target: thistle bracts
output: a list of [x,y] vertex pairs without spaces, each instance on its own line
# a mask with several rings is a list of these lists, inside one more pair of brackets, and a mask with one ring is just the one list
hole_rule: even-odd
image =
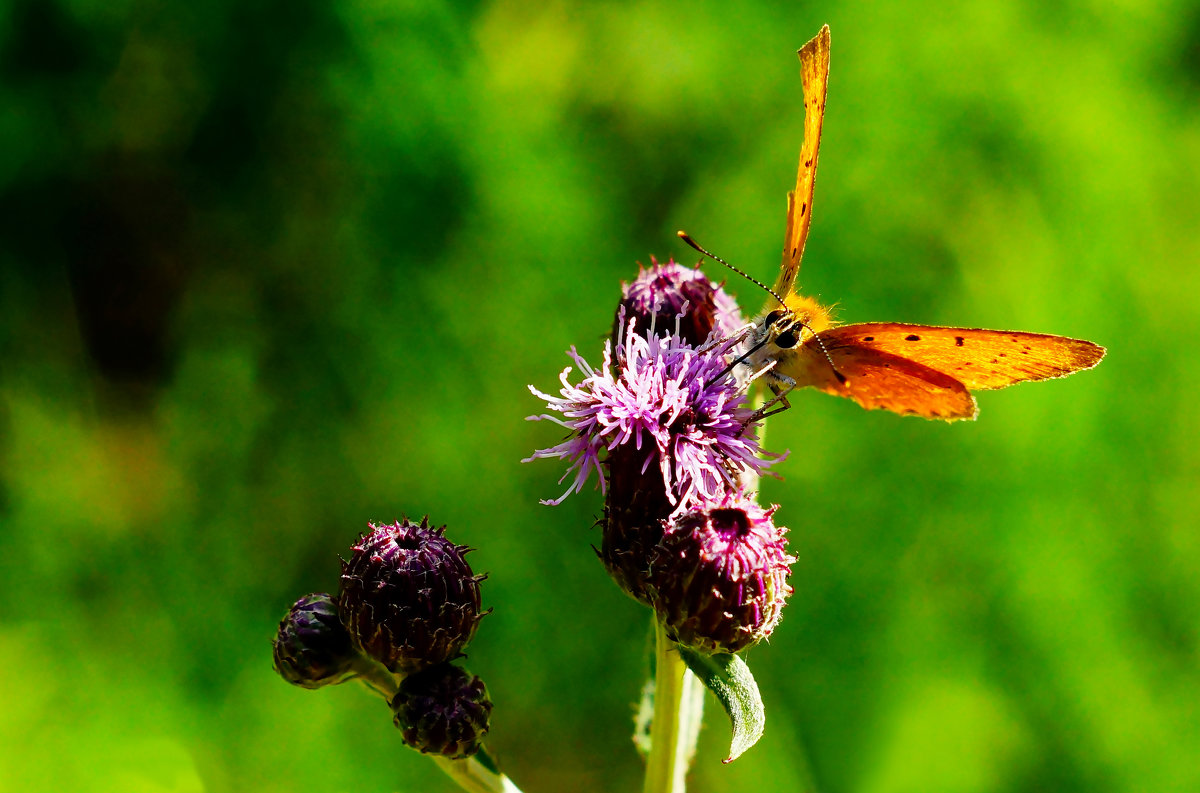
[[453,664],[445,663],[405,677],[391,703],[395,723],[407,745],[424,753],[440,755],[452,759],[469,757],[477,752],[489,728],[492,703],[482,679]]
[[376,525],[353,546],[351,559],[343,563],[338,604],[340,618],[358,649],[393,672],[409,674],[458,657],[473,637],[482,616],[479,584],[486,576],[475,576],[464,557],[469,548],[451,543],[444,535],[445,527],[432,528],[426,517],[418,524],[406,519],[391,525]]
[[343,682],[355,675],[354,668],[361,656],[339,619],[336,602],[327,593],[313,593],[298,599],[280,622],[273,645],[274,669],[288,682],[307,689],[314,689]]
[[617,586],[654,610],[656,620],[652,715],[648,735],[640,729],[634,740],[648,745],[646,789],[671,789],[680,778],[678,760],[694,751],[701,711],[697,683],[710,688],[730,717],[733,730],[728,763],[761,738],[764,720],[761,698],[749,668],[737,653],[769,635],[778,622],[788,593],[789,557],[783,533],[771,520],[775,507],[765,510],[753,500],[760,475],[782,457],[765,453],[758,442],[760,416],[746,393],[754,378],[744,365],[749,326],[743,326],[735,305],[700,273],[669,264],[644,270],[624,290],[612,336],[605,344],[602,367],[594,370],[573,348],[569,353],[584,375],[578,385],[570,382],[571,367],[560,373],[561,391],[556,397],[531,389],[554,413],[530,418],[556,422],[570,432],[563,441],[528,458],[564,458],[571,483],[553,505],[582,488],[594,470],[605,496],[600,557]]
[[715,330],[718,339],[734,335],[745,323],[736,301],[719,285],[709,280],[702,271],[685,267],[671,260],[661,265],[651,256],[651,268],[641,268],[635,281],[622,285],[622,297],[617,310],[611,337],[615,343],[625,331],[627,322],[632,321],[638,333],[655,335],[674,334],[691,346],[697,347],[706,342]]

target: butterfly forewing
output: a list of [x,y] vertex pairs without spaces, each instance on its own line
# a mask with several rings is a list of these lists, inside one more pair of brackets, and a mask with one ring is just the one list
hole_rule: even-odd
[[830,42],[830,32],[826,24],[817,35],[799,50],[805,111],[804,132],[795,191],[788,195],[788,216],[782,268],[774,290],[778,295],[786,295],[794,290],[806,241],[811,223],[811,214],[822,126],[828,86]]
[[1095,366],[1105,354],[1104,348],[1087,341],[1052,335],[1025,332],[915,325],[900,323],[861,323],[837,327],[822,332],[819,337],[830,351],[846,348],[861,348],[898,356],[954,377],[971,390],[995,389],[1021,382],[1058,378]]

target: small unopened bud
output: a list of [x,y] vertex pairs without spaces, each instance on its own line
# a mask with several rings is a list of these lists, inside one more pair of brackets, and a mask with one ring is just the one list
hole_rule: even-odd
[[766,511],[749,499],[730,497],[719,507],[687,511],[672,523],[652,553],[648,579],[653,605],[670,639],[706,653],[735,653],[768,636],[779,621],[786,597],[793,591],[786,581],[795,558],[786,554],[786,529],[773,525],[771,518],[775,508]]
[[352,558],[343,564],[338,605],[341,619],[358,648],[393,672],[411,673],[458,657],[473,637],[482,616],[479,582],[486,576],[475,576],[464,557],[469,548],[455,545],[443,536],[445,527],[431,528],[426,517],[418,524],[407,520],[391,525],[375,526],[354,545]]
[[280,622],[273,649],[275,670],[288,682],[307,689],[316,689],[327,685],[338,684],[354,676],[353,668],[360,655],[353,645],[349,635],[339,620],[337,607],[331,596],[325,593],[312,593],[299,599]]
[[404,678],[396,695],[391,702],[395,724],[401,731],[406,744],[424,753],[437,754],[453,759],[469,757],[477,752],[488,730],[492,705],[483,680],[448,662]]

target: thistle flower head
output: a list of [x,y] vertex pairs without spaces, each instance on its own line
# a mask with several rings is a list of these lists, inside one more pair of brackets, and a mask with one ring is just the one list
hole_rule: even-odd
[[747,333],[734,300],[696,270],[656,262],[625,287],[612,340],[606,342],[601,368],[595,369],[572,348],[570,354],[584,377],[577,385],[570,382],[571,366],[560,373],[561,393],[553,397],[530,387],[559,417],[547,414],[529,418],[555,421],[570,432],[557,446],[537,451],[528,460],[546,457],[562,458],[569,464],[562,480],[572,480],[563,496],[545,503],[558,504],[573,492],[580,491],[594,472],[606,495],[600,556],[611,576],[626,592],[643,603],[650,603],[646,582],[650,552],[661,538],[666,520],[687,510],[713,503],[749,485],[779,457],[763,454],[757,439],[753,410],[743,406],[746,385],[737,381],[730,371]]
[[343,682],[354,675],[353,667],[360,656],[347,632],[339,620],[336,603],[327,593],[313,593],[298,599],[280,622],[273,646],[274,665],[275,671],[288,682],[307,689],[314,689]]
[[474,575],[463,555],[471,549],[454,544],[444,537],[445,527],[431,528],[427,517],[418,524],[405,519],[392,525],[376,525],[352,547],[353,556],[343,565],[338,603],[339,616],[357,647],[393,672],[413,672],[457,657],[473,637],[482,615],[479,583],[486,577]]
[[768,636],[778,622],[787,596],[793,591],[786,581],[795,558],[786,553],[786,529],[774,525],[771,519],[776,507],[765,509],[739,494],[731,494],[719,503],[681,514],[668,526],[650,556],[650,567],[647,579],[650,600],[671,639],[707,653],[735,653]]
[[535,395],[545,400],[549,409],[564,416],[539,415],[530,419],[554,421],[572,432],[568,438],[556,446],[535,452],[528,460],[551,457],[565,459],[569,465],[563,479],[574,476],[565,494],[545,503],[558,504],[570,494],[581,490],[594,471],[603,491],[606,485],[601,456],[624,446],[647,451],[640,461],[643,474],[652,464],[658,468],[667,501],[679,512],[693,504],[714,501],[736,487],[738,474],[745,468],[761,474],[773,461],[764,459],[751,422],[753,411],[740,405],[745,394],[727,367],[741,339],[739,334],[696,348],[673,335],[658,336],[636,333],[632,322],[614,346],[606,342],[602,366],[596,371],[573,348],[570,354],[585,376],[579,384],[569,382],[570,366],[560,374],[561,396],[551,396],[529,387]]
[[694,346],[701,346],[715,330],[718,339],[731,336],[745,324],[736,301],[724,291],[723,286],[710,281],[701,270],[684,267],[671,260],[660,265],[652,255],[650,268],[640,268],[638,276],[633,282],[624,285],[612,335],[615,340],[623,330],[622,309],[627,320],[635,320],[639,331],[657,333],[677,329],[678,337]]
[[440,664],[404,678],[391,703],[395,725],[401,730],[404,743],[424,753],[437,754],[453,759],[469,757],[477,752],[488,730],[492,705],[483,680],[452,664]]

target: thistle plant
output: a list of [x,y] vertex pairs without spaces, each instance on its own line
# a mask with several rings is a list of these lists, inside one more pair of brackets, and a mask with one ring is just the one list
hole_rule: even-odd
[[[647,758],[646,791],[681,791],[701,723],[704,686],[714,691],[732,719],[734,736],[727,762],[741,754],[763,734],[763,709],[753,677],[736,653],[767,637],[778,622],[789,589],[785,530],[772,521],[777,507],[762,507],[753,499],[758,478],[780,459],[759,446],[760,415],[746,400],[746,383],[734,374],[746,332],[738,307],[722,288],[699,272],[670,261],[644,269],[622,292],[611,337],[596,368],[574,349],[555,396],[531,388],[550,411],[530,418],[555,422],[568,430],[567,439],[528,458],[563,460],[567,490],[545,504],[556,504],[585,487],[593,475],[606,497],[599,558],[621,589],[652,609],[656,635],[653,682],[645,687],[647,722],[638,727]],[[358,679],[385,699],[404,744],[436,761],[464,790],[518,791],[485,750],[493,704],[484,681],[459,664],[487,611],[482,608],[481,585],[487,576],[474,574],[466,558],[469,552],[426,519],[369,525],[343,562],[337,596],[316,592],[297,601],[280,624],[274,648],[276,670],[291,684],[312,689]],[[582,378],[572,383],[575,366]]]
[[447,540],[444,527],[432,527],[427,517],[416,523],[407,519],[390,524],[372,524],[351,548],[351,557],[343,562],[338,595],[315,593],[299,599],[280,622],[274,645],[275,670],[290,684],[313,689],[357,679],[384,699],[405,744],[433,758],[463,789],[480,793],[519,793],[519,789],[500,772],[482,744],[489,729],[492,704],[483,680],[457,665],[487,611],[481,611],[481,584],[487,576],[474,574],[465,558],[470,549]]
[[[567,492],[543,503],[554,505],[583,488],[594,473],[605,498],[600,556],[612,579],[629,595],[652,608],[656,635],[655,676],[642,711],[651,715],[636,739],[647,749],[646,791],[682,791],[700,725],[704,685],[715,693],[732,720],[733,738],[727,763],[753,745],[763,733],[764,713],[757,687],[744,661],[735,654],[767,637],[778,622],[788,593],[787,577],[793,558],[786,553],[786,530],[772,523],[776,507],[761,507],[755,500],[758,478],[782,457],[762,450],[758,440],[762,415],[749,404],[746,382],[737,376],[746,333],[735,303],[701,273],[670,262],[653,264],[623,289],[612,337],[605,343],[600,367],[593,367],[573,348],[569,354],[574,364],[561,371],[558,396],[530,387],[550,411],[529,418],[557,423],[570,433],[559,445],[538,451],[525,461],[558,457],[566,463]],[[582,377],[571,382],[576,366]]]
[[[733,725],[728,763],[756,744],[765,727],[764,705],[741,652],[767,639],[779,624],[791,589],[787,529],[775,522],[780,507],[758,503],[758,479],[784,457],[761,448],[762,421],[787,406],[788,392],[806,386],[853,399],[866,408],[949,420],[975,417],[973,391],[1059,376],[1096,365],[1105,350],[1089,342],[1041,334],[881,323],[836,326],[828,311],[794,290],[809,227],[828,72],[828,27],[799,51],[807,111],[796,191],[788,196],[788,225],[781,275],[763,311],[747,324],[734,300],[699,270],[653,260],[624,288],[597,367],[573,347],[556,395],[529,386],[547,411],[529,419],[555,423],[568,433],[558,444],[536,451],[525,462],[549,459],[564,462],[565,492],[542,503],[557,506],[593,479],[605,498],[598,555],[619,589],[647,607],[656,633],[652,680],[645,685],[633,742],[646,758],[645,793],[683,793],[703,714],[704,688],[715,694]],[[336,598],[319,593],[299,599],[281,623],[275,645],[275,668],[287,682],[311,689],[359,678],[386,699],[405,744],[431,757],[468,791],[516,791],[483,747],[493,706],[483,681],[457,664],[482,620],[480,582],[464,559],[468,549],[446,540],[444,528],[406,521],[371,528],[353,547]],[[747,391],[760,376],[775,396],[761,405]],[[703,254],[712,257],[680,231],[680,236]]]

